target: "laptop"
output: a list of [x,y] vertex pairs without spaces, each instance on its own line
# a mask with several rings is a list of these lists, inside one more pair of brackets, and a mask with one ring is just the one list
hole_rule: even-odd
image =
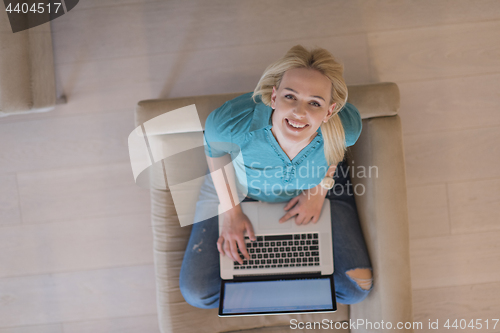
[[[318,222],[305,225],[296,225],[293,218],[281,224],[277,221],[287,212],[283,209],[287,203],[269,203],[246,198],[241,204],[242,211],[246,214],[252,223],[257,241],[253,242],[246,236],[245,241],[250,257],[249,261],[239,252],[244,264],[235,263],[226,255],[220,254],[220,266],[221,282],[219,312],[219,317],[236,316],[271,315],[316,312],[335,312],[337,309],[333,276],[333,251],[330,206],[330,200],[326,199]],[[219,214],[219,235],[223,221],[223,215]]]

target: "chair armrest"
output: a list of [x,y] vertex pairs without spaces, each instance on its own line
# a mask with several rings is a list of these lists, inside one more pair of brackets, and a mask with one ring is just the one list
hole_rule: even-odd
[[[399,115],[363,119],[363,131],[356,144],[352,147],[348,156],[348,162],[351,167],[351,177],[361,225],[370,256],[374,273],[374,288],[364,301],[351,306],[350,311],[351,320],[362,319],[373,322],[391,322],[394,326],[399,322],[412,321],[412,298],[410,268],[409,237],[405,168],[401,124]],[[364,328],[352,332],[367,332],[371,330]],[[392,332],[395,327],[379,331]],[[360,172],[365,169],[365,178]],[[412,328],[406,332],[413,332]]]
[[395,83],[389,82],[382,83],[373,84],[348,86],[349,95],[348,98],[348,102],[354,105],[360,112],[362,119],[386,116],[392,116],[397,114],[400,107],[400,99],[399,88]]
[[56,92],[55,69],[51,29],[51,22],[46,23],[29,29],[30,66],[31,70],[32,108],[34,111],[43,112],[54,109],[56,102]]
[[14,114],[46,112],[54,109],[56,102],[56,93],[54,59],[50,22],[16,33],[12,33],[6,13],[0,19],[0,117]]

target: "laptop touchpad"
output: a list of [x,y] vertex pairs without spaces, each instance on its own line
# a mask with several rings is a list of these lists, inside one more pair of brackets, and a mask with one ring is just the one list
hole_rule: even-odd
[[264,204],[260,207],[258,212],[259,216],[258,218],[259,230],[288,230],[292,228],[292,223],[294,223],[294,217],[285,222],[279,224],[279,219],[284,216],[286,212],[283,208],[285,207],[286,203],[279,204],[275,203],[270,203],[268,204]]

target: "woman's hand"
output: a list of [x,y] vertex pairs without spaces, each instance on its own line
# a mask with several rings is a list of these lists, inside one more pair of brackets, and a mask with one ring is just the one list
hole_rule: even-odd
[[223,213],[224,218],[221,235],[217,242],[218,251],[223,255],[227,255],[229,258],[242,264],[243,262],[238,253],[238,248],[246,259],[251,259],[247,251],[244,238],[245,230],[252,241],[256,240],[252,225],[249,219],[241,210],[240,206],[237,206]]
[[282,223],[295,216],[295,222],[297,225],[304,224],[308,224],[309,222],[316,223],[319,219],[322,209],[326,194],[328,191],[319,184],[315,187],[304,191],[299,195],[290,200],[283,210],[289,211],[278,221]]

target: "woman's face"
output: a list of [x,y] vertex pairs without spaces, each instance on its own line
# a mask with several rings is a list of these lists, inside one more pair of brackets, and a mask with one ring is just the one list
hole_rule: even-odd
[[271,106],[274,110],[272,117],[273,130],[278,138],[283,139],[290,143],[298,143],[309,142],[314,137],[316,132],[323,121],[327,121],[332,114],[336,103],[330,104],[331,94],[331,83],[328,78],[316,70],[304,68],[297,68],[286,71],[281,81],[279,88],[273,87],[271,99]]

